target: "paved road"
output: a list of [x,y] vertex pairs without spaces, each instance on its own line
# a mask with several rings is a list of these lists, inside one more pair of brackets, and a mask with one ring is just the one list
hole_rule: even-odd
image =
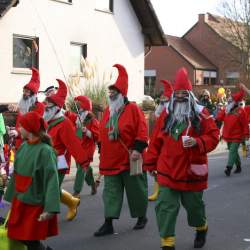
[[[209,231],[207,245],[202,249],[207,250],[250,250],[250,160],[243,160],[243,172],[237,175],[233,174],[230,178],[224,176],[223,172],[226,160],[226,153],[214,154],[209,157],[210,169],[209,187],[205,194],[205,199],[207,206],[207,213],[209,225]],[[97,195],[93,196],[89,195],[90,189],[86,186],[81,197],[81,203],[78,216],[73,222],[64,221],[65,209],[62,205],[62,213],[59,218],[60,228],[60,235],[47,241],[55,250],[155,250],[160,249],[158,232],[156,224],[154,209],[154,203],[149,204],[148,214],[149,222],[146,228],[141,231],[133,231],[132,228],[135,224],[135,220],[130,218],[126,199],[125,198],[121,218],[114,223],[117,234],[100,238],[93,237],[93,233],[103,222],[103,207],[101,195],[102,185]],[[176,228],[177,241],[176,246],[176,250],[191,250],[194,236],[194,232],[192,228],[188,227],[186,217],[185,211],[181,209]],[[64,188],[71,191],[73,182],[68,181],[64,183]],[[149,186],[152,190],[152,180],[149,176]]]

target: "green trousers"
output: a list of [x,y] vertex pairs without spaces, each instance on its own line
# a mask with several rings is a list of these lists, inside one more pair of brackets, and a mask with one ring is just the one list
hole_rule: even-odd
[[236,166],[241,164],[240,156],[239,155],[238,151],[240,144],[241,143],[233,142],[229,142],[227,143],[229,151],[227,166],[232,167],[233,167],[235,163]]
[[60,189],[62,184],[62,183],[64,179],[65,175],[64,173],[58,172],[59,184]]
[[172,237],[170,236],[175,236],[175,229],[177,216],[180,208],[180,202],[185,209],[187,213],[187,218],[189,226],[194,227],[200,227],[205,225],[206,223],[205,206],[202,198],[203,196],[203,192],[180,191],[171,189],[166,187],[160,186],[159,196],[156,202],[156,206],[155,210],[156,212],[157,222],[160,233],[161,238]]
[[77,170],[75,179],[74,184],[74,191],[75,193],[79,193],[81,192],[83,187],[84,181],[85,180],[88,186],[90,186],[94,185],[93,169],[90,165],[86,173],[85,172],[82,167],[77,164]]
[[124,193],[124,189],[125,189],[131,216],[133,218],[139,217],[146,216],[147,206],[148,205],[147,178],[146,173],[136,176],[130,176],[129,171],[125,171],[119,174],[108,176],[104,176],[104,188],[103,192],[104,210],[105,218],[114,218],[118,219],[119,218],[122,206]]

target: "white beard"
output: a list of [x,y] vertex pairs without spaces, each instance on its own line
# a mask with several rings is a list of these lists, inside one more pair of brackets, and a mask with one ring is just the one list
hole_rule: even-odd
[[164,112],[164,109],[167,109],[169,104],[169,102],[164,102],[163,104],[161,103],[158,105],[155,111],[155,116],[158,118],[161,114],[163,110]]
[[30,108],[35,104],[37,100],[37,96],[35,95],[31,95],[33,96],[30,96],[26,99],[25,99],[22,97],[18,104],[19,110],[21,114],[25,114],[30,111]]
[[175,121],[180,122],[182,122],[187,121],[190,115],[189,104],[188,102],[175,102],[174,107],[173,116]]
[[89,112],[90,111],[83,111],[85,112],[80,112],[80,119],[79,116],[77,117],[76,124],[78,128],[81,128],[82,124],[87,116]]
[[46,109],[43,116],[43,117],[45,121],[51,121],[53,119],[59,118],[60,116],[64,116],[63,115],[62,111],[59,112],[57,111],[61,109],[57,106],[55,106],[53,107],[47,111]]
[[120,108],[124,105],[124,98],[120,92],[115,100],[111,100],[110,98],[108,99],[109,105],[110,116],[112,117],[114,113],[118,112]]
[[230,101],[226,107],[226,114],[228,114],[234,106],[235,104],[235,103],[233,100],[231,103]]

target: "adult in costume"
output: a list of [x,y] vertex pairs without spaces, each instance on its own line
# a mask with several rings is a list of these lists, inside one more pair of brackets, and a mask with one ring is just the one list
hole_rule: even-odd
[[[205,243],[208,226],[206,218],[205,207],[203,200],[203,190],[207,188],[207,153],[215,149],[219,141],[219,131],[213,119],[205,107],[197,104],[197,100],[192,93],[192,86],[185,67],[178,70],[174,84],[174,91],[169,103],[157,121],[153,137],[150,141],[145,161],[145,165],[149,171],[157,171],[157,180],[160,186],[159,196],[156,202],[156,211],[157,221],[160,233],[162,250],[175,250],[175,229],[176,221],[181,203],[187,211],[188,223],[191,226],[196,228],[196,236],[194,242],[194,248],[201,248]],[[197,174],[197,166],[202,172]]]
[[112,220],[119,218],[123,200],[124,189],[125,189],[130,210],[131,216],[138,219],[134,229],[140,229],[144,228],[147,222],[146,214],[147,208],[147,182],[146,173],[135,176],[130,176],[130,168],[129,153],[131,159],[135,161],[141,158],[144,150],[147,146],[147,128],[144,115],[136,104],[128,101],[127,95],[128,87],[128,75],[126,69],[120,64],[113,65],[118,69],[119,74],[115,84],[109,86],[109,105],[105,111],[102,119],[100,123],[100,174],[104,175],[104,184],[103,197],[105,222],[94,235],[101,236],[114,233]]
[[[155,115],[156,119],[160,117],[160,115],[162,112],[166,107],[167,104],[168,106],[168,103],[173,92],[173,88],[171,83],[166,80],[161,80],[162,85],[163,83],[164,89],[163,93],[160,98],[160,103],[156,109],[155,111]],[[153,194],[148,197],[149,202],[150,201],[154,201],[158,198],[159,190],[159,184],[157,183],[156,176],[155,177],[155,181],[153,189]]]
[[50,236],[54,236],[58,234],[57,221],[57,214],[60,210],[60,194],[57,170],[57,164],[55,152],[51,145],[50,140],[45,131],[46,125],[42,117],[35,112],[29,112],[19,118],[20,130],[21,136],[25,141],[20,147],[16,154],[16,159],[14,165],[14,173],[9,183],[5,196],[5,200],[11,202],[11,210],[8,222],[8,238],[21,241],[28,247],[28,250],[35,250],[52,249],[48,247],[46,249],[40,241]]
[[[79,114],[74,113],[70,112],[66,112],[65,115],[72,121],[74,126],[76,130],[76,134],[81,141],[82,147],[89,160],[89,164],[94,160],[93,159],[94,153],[96,148],[96,144],[99,139],[99,123],[92,112],[92,103],[90,99],[86,96],[76,96],[74,100],[78,108]],[[94,180],[92,167],[89,165],[89,166],[87,172],[77,163],[77,170],[74,185],[74,192],[73,196],[79,198],[80,198],[80,194],[82,190],[84,181],[91,187],[91,193],[92,195],[96,194],[97,190],[96,184]]]
[[230,176],[233,166],[236,165],[236,169],[235,169],[234,173],[240,173],[242,169],[241,168],[241,162],[240,157],[238,151],[240,143],[241,143],[249,138],[249,129],[247,117],[246,113],[243,107],[239,105],[243,98],[245,93],[243,89],[240,89],[240,91],[236,93],[232,94],[232,96],[229,100],[227,105],[225,109],[221,110],[217,115],[216,119],[224,124],[222,134],[222,138],[227,142],[229,151],[228,160],[227,165],[224,172],[225,172],[226,176]]
[[[81,141],[77,138],[75,134],[75,130],[71,122],[68,118],[64,116],[62,109],[67,95],[67,88],[65,83],[61,80],[57,79],[59,87],[56,93],[46,98],[47,103],[44,115],[44,119],[48,122],[48,134],[52,137],[53,146],[57,153],[58,157],[58,165],[59,183],[61,187],[65,174],[69,172],[71,160],[71,155],[75,158],[76,162],[82,166],[83,168],[87,169],[88,160],[84,151],[81,145]],[[64,190],[62,190],[61,195],[61,202],[68,206],[68,211],[66,217],[67,220],[71,220],[74,219],[77,213],[77,208],[80,203],[79,199],[72,196],[71,194]]]
[[8,134],[10,135],[8,136],[12,136],[16,137],[16,141],[15,143],[16,149],[18,149],[22,143],[22,139],[18,130],[19,122],[20,117],[28,112],[33,110],[34,111],[38,113],[42,116],[44,112],[44,104],[40,102],[39,103],[37,99],[37,95],[40,85],[40,77],[39,72],[36,68],[32,68],[32,76],[30,80],[23,88],[23,94],[18,104],[18,108],[19,112],[17,116],[16,123],[16,128],[14,129],[9,130]]

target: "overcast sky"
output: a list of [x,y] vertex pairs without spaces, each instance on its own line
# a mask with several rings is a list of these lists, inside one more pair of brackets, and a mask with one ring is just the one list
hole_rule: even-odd
[[159,20],[165,33],[169,35],[181,36],[187,31],[195,24],[198,19],[198,14],[203,13],[210,12],[214,14],[218,14],[219,6],[221,0],[151,0]]

